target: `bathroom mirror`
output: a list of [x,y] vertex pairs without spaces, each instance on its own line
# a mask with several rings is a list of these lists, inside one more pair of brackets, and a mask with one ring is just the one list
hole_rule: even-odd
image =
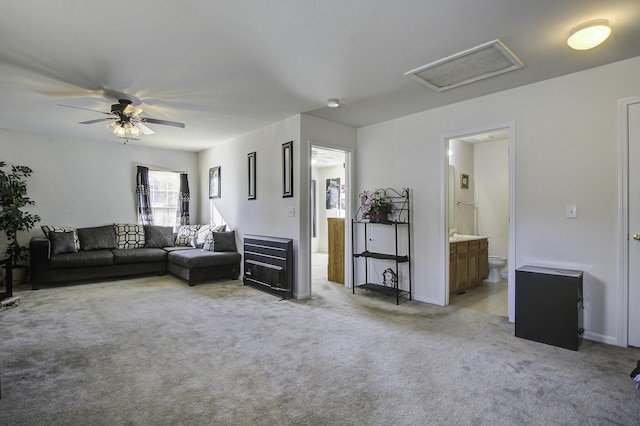
[[456,227],[455,224],[455,181],[456,183],[455,174],[455,168],[453,165],[449,165],[448,168],[448,228],[451,229]]

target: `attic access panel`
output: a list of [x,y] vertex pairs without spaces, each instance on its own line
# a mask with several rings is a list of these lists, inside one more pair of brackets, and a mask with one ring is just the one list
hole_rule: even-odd
[[523,64],[500,40],[494,40],[415,69],[405,73],[406,76],[438,92],[447,90],[504,73],[522,68]]

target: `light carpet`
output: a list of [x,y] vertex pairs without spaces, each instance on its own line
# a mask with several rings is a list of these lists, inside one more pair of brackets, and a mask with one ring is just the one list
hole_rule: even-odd
[[585,341],[577,352],[514,337],[514,326],[504,318],[453,306],[444,308],[412,301],[396,306],[389,298],[358,294],[333,283],[314,285],[314,296],[308,301],[283,300],[235,281],[214,282],[191,287],[171,275],[20,291],[20,306],[0,312],[0,369],[2,381],[0,424],[5,425],[367,425],[417,425],[612,424],[637,425],[640,420],[640,394],[628,376],[640,356],[640,350]]

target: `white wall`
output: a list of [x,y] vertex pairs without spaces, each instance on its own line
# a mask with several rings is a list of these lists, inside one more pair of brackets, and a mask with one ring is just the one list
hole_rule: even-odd
[[507,258],[508,254],[509,210],[509,195],[508,190],[509,186],[508,153],[508,140],[497,140],[474,144],[474,180],[477,205],[477,235],[489,236],[489,255]]
[[[299,137],[300,117],[295,116],[235,139],[224,144],[220,144],[199,153],[198,160],[201,171],[200,180],[201,189],[200,196],[202,200],[200,215],[206,218],[210,217],[210,211],[212,204],[219,211],[230,229],[236,231],[236,241],[239,251],[243,252],[243,235],[250,234],[272,236],[294,239],[294,256],[299,242],[299,221],[297,212],[299,193],[299,170],[296,159],[299,155]],[[294,168],[294,197],[283,198],[282,167],[282,144],[293,140]],[[208,200],[208,169],[217,166],[221,166],[221,198]],[[256,152],[256,200],[248,200],[248,174],[247,155],[252,152]],[[296,210],[295,216],[289,218],[288,213],[289,207]]]
[[[622,290],[619,273],[620,242],[618,201],[618,133],[617,100],[640,94],[640,57],[633,59],[455,104],[358,129],[358,155],[356,159],[356,185],[358,190],[391,186],[412,188],[413,208],[413,268],[416,300],[444,304],[445,250],[446,236],[443,200],[445,151],[443,145],[444,135],[509,122],[515,122],[516,267],[529,264],[584,270],[585,322],[586,338],[618,344],[618,299]],[[578,204],[579,219],[565,219],[565,208],[567,203]],[[426,90],[425,96],[438,96]]]
[[[474,154],[474,145],[470,143],[461,141],[456,139],[449,140],[449,149],[453,152],[449,159],[449,164],[454,166],[455,170],[455,178],[454,182],[455,198],[456,203],[454,208],[455,214],[455,227],[459,234],[472,235],[476,235],[477,231],[475,228],[475,214],[473,205],[476,201],[475,196],[476,186]],[[468,188],[461,188],[461,174],[469,175]]]
[[[126,145],[117,140],[110,143],[71,139],[62,137],[0,129],[0,159],[10,164],[24,165],[33,169],[34,174],[28,181],[29,196],[37,203],[31,211],[41,216],[41,221],[29,235],[23,235],[21,241],[25,244],[32,235],[43,236],[39,226],[45,224],[78,227],[96,226],[118,222],[137,223],[137,208],[135,203],[136,165],[148,165],[159,169],[187,171],[191,193],[199,194],[197,153],[139,147],[132,140]],[[192,223],[198,222],[198,197],[192,197],[190,208]]]

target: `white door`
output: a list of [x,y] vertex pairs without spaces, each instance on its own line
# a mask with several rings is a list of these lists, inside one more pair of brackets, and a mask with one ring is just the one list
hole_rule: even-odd
[[640,103],[629,105],[628,113],[629,139],[628,170],[629,176],[628,193],[629,217],[629,244],[628,248],[629,280],[628,319],[628,342],[630,346],[640,347]]

